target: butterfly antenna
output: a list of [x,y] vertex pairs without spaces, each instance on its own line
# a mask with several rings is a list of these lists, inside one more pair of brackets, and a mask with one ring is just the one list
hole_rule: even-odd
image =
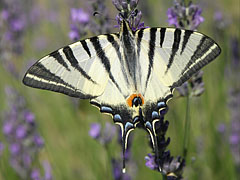
[[112,21],[116,22],[117,20],[112,18],[106,17],[105,18],[104,15],[103,14],[97,11],[96,10],[93,14],[94,17],[100,17],[104,17],[104,18],[104,19],[108,21]]

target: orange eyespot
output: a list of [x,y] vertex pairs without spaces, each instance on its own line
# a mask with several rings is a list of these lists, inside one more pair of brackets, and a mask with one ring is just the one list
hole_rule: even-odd
[[144,98],[143,97],[140,93],[138,94],[135,93],[131,95],[126,99],[128,100],[126,100],[128,105],[130,106],[128,107],[133,107],[133,102],[134,98],[138,97],[139,98],[141,99],[141,105],[145,104],[144,103]]

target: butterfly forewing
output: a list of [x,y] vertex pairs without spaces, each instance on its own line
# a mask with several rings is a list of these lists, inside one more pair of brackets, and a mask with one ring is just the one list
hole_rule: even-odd
[[[170,93],[170,89],[174,88],[179,86],[190,78],[193,74],[197,72],[204,66],[213,60],[219,55],[221,51],[219,46],[210,38],[200,33],[188,30],[177,29],[173,28],[147,28],[147,29],[136,31],[136,42],[139,42],[139,36],[141,40],[140,47],[140,52],[139,61],[146,67],[145,72],[143,76],[144,80],[142,83],[142,87],[146,86],[145,87],[145,91],[142,93],[146,94],[145,99],[149,100],[153,100],[163,98]],[[148,61],[147,66],[145,61]]]
[[[50,90],[66,94],[70,96],[82,98],[91,98],[96,97],[102,94],[108,81],[110,69],[112,62],[116,59],[112,58],[103,58],[102,54],[108,54],[110,53],[113,57],[115,52],[113,51],[112,44],[107,40],[107,36],[103,35],[99,36],[77,42],[56,51],[41,59],[30,68],[25,75],[23,80],[24,84],[33,87],[37,88]],[[118,37],[114,34],[111,35],[116,38]]]

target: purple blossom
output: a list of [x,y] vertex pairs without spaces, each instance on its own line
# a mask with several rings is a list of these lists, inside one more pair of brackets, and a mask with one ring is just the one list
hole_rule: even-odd
[[12,155],[17,155],[20,151],[20,144],[16,143],[12,144],[10,146],[10,151]]
[[26,133],[26,127],[23,125],[19,125],[16,130],[16,137],[19,139],[21,139],[25,137]]
[[202,12],[202,9],[197,6],[196,9],[197,9],[194,14],[192,20],[193,25],[192,30],[193,28],[196,29],[204,20],[205,19],[201,16]]
[[239,134],[235,133],[231,134],[231,135],[229,139],[230,144],[234,145],[238,145],[240,142],[240,138]]
[[89,22],[90,18],[89,19],[89,14],[84,11],[83,10],[82,8],[76,9],[77,8],[72,8],[71,11],[71,19],[73,22],[82,23],[80,24],[85,24]]
[[16,32],[20,32],[24,30],[25,26],[25,24],[24,20],[19,18],[20,19],[14,19],[13,22],[12,20],[10,25],[12,30]]
[[69,33],[69,38],[72,40],[78,40],[80,37],[85,35],[86,33],[85,28],[83,28],[88,26],[85,26],[89,23],[90,19],[89,14],[81,9],[83,8],[75,9],[77,8],[72,8],[71,10],[70,17],[71,23],[70,27],[71,31]]
[[201,15],[202,13],[202,9],[197,5],[192,4],[190,3],[187,5],[183,2],[179,0],[175,0],[174,3],[173,7],[169,8],[167,11],[168,21],[169,25],[173,25],[177,28],[184,28],[194,30],[204,21],[204,19]]
[[174,8],[170,8],[167,10],[167,14],[168,20],[169,25],[174,25],[175,27],[179,27],[178,23],[178,19],[177,15],[174,11]]
[[[138,2],[138,0],[130,0],[129,2],[118,0],[112,0],[113,3],[116,8],[119,12],[119,13],[116,17],[116,18],[118,25],[114,26],[119,28],[123,19],[128,22],[129,25],[132,30],[135,31],[142,28],[147,28],[147,26],[144,26],[144,22],[141,22],[142,14],[142,12],[137,9],[136,9]],[[130,6],[130,10],[129,8]]]
[[52,170],[50,165],[48,161],[44,161],[42,164],[44,169],[44,180],[52,180],[53,179],[52,174]]
[[13,128],[13,122],[9,121],[8,121],[4,123],[3,128],[3,133],[6,135],[10,134],[12,132]]
[[104,144],[104,145],[109,143],[112,139],[114,136],[116,132],[116,130],[115,126],[111,125],[110,123],[106,123],[104,128],[103,129],[99,123],[92,123],[89,131],[89,135],[93,138],[98,140],[100,143]]
[[31,157],[28,153],[24,153],[26,154],[23,154],[23,163],[25,167],[29,168],[31,165],[32,161]]
[[31,112],[29,111],[25,111],[24,114],[24,118],[27,123],[32,124],[33,124],[35,119],[35,115]]
[[44,144],[44,141],[42,137],[37,134],[35,135],[34,136],[34,143],[35,143],[37,147],[41,148]]
[[101,130],[101,125],[98,123],[92,123],[90,129],[89,134],[92,138],[96,139],[100,136]]
[[31,179],[34,180],[40,180],[40,173],[38,169],[34,169],[31,173]]
[[218,132],[223,133],[225,132],[226,127],[224,123],[220,123],[217,128]]
[[89,32],[93,34],[98,34],[109,33],[111,25],[109,23],[108,10],[105,5],[105,1],[103,0],[94,0],[96,1],[92,1],[91,6],[88,8],[90,13],[95,12],[101,12],[101,16],[98,16],[94,18],[89,18],[94,16],[92,16],[92,15],[80,8],[80,9],[73,8],[71,9],[70,18],[71,22],[70,27],[70,31],[68,35],[70,39],[75,41],[81,38],[89,33]]
[[149,153],[147,156],[145,156],[146,163],[145,164],[147,167],[153,170],[154,170],[158,167],[156,163],[155,162],[155,156]]

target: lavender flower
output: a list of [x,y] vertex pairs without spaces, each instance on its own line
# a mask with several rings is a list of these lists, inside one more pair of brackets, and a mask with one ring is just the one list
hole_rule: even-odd
[[89,135],[93,138],[99,141],[101,144],[106,145],[111,141],[114,136],[116,132],[116,130],[115,126],[107,122],[105,125],[104,129],[101,129],[101,125],[97,123],[92,123],[89,131]]
[[122,0],[112,0],[113,3],[116,8],[119,12],[119,13],[116,17],[118,24],[116,27],[120,27],[120,25],[123,19],[127,21],[129,24],[130,28],[134,31],[135,31],[142,28],[147,28],[144,26],[144,22],[141,22],[142,14],[142,12],[137,9],[138,1],[139,0],[131,0],[127,2]]
[[[26,33],[28,27],[32,27],[36,27],[36,19],[34,20],[32,19],[37,17],[36,15],[32,16],[34,12],[32,11],[28,11],[27,6],[24,5],[27,4],[26,0],[19,1],[17,0],[3,0],[2,2],[1,0],[0,15],[0,32],[1,36],[0,45],[0,52],[1,56],[0,63],[2,63],[4,68],[15,78],[19,78],[20,74],[15,62],[14,61],[20,59],[15,57],[21,55],[22,55],[24,46],[24,39],[25,31]],[[34,4],[32,4],[33,9],[37,8],[34,8]],[[29,20],[31,19],[32,21]],[[34,26],[33,25],[35,22]]]
[[224,138],[228,140],[231,150],[233,158],[234,159],[237,171],[239,171],[240,165],[240,146],[239,148],[240,140],[240,115],[239,111],[240,107],[240,85],[239,81],[240,73],[239,68],[240,70],[240,59],[239,46],[239,42],[237,38],[233,36],[230,40],[231,54],[231,60],[229,64],[226,69],[226,79],[227,77],[229,83],[228,86],[228,106],[230,114],[230,124],[226,124],[224,128]]
[[92,123],[91,126],[89,133],[89,134],[92,138],[97,139],[100,135],[101,129],[101,125],[97,123]]
[[86,35],[86,32],[84,28],[89,23],[90,17],[89,19],[89,14],[81,9],[72,8],[71,11],[71,17],[70,15],[71,23],[71,27],[70,25],[71,31],[69,33],[69,38],[72,40],[77,40],[82,36]]
[[153,170],[157,169],[158,167],[158,166],[155,161],[155,156],[149,153],[147,156],[145,156],[146,163],[145,164],[147,167]]
[[[22,96],[19,95],[14,89],[10,87],[5,88],[8,105],[9,110],[4,113],[3,124],[3,134],[5,135],[6,143],[8,144],[10,155],[9,161],[12,167],[22,179],[27,179],[31,178],[34,179],[38,179],[37,172],[38,171],[34,172],[33,168],[36,168],[33,161],[37,158],[38,152],[42,149],[44,142],[42,138],[37,131],[37,127],[35,121],[35,117],[33,113],[26,109],[25,101]],[[51,172],[49,169],[47,172],[47,177],[51,177]],[[51,178],[40,178],[44,180],[48,180]],[[46,168],[50,169],[47,165]]]
[[204,20],[205,19],[201,16],[202,10],[198,5],[195,5],[190,2],[188,5],[185,4],[183,0],[175,0],[174,2],[174,6],[168,9],[167,13],[169,26],[170,25],[174,25],[177,28],[184,28],[192,30],[198,29],[197,28]]
[[3,34],[0,46],[0,49],[3,50],[9,49],[15,53],[17,54],[21,54],[22,53],[23,45],[23,36],[22,36],[25,30],[27,21],[26,20],[26,15],[25,13],[26,11],[24,7],[22,2],[14,0],[10,1],[4,0],[2,3],[1,17],[0,16],[4,28],[1,28],[3,32],[0,32]]

